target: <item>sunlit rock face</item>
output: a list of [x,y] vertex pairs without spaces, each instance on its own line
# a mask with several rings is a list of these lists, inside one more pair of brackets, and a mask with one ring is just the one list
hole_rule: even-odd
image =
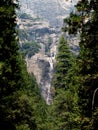
[[[51,84],[53,76],[55,60],[55,57],[57,53],[57,48],[59,40],[59,38],[61,34],[61,29],[63,25],[63,19],[69,15],[70,11],[74,10],[74,4],[75,4],[77,0],[20,0],[20,11],[18,12],[18,16],[17,21],[19,29],[24,33],[24,36],[20,34],[19,33],[20,38],[19,39],[21,47],[23,43],[24,45],[24,42],[30,42],[34,41],[38,43],[41,47],[38,53],[37,53],[31,57],[28,57],[28,55],[26,55],[27,68],[29,73],[31,73],[33,72],[36,78],[38,84],[40,88],[42,96],[43,96],[46,101],[46,102],[49,106],[52,102],[55,91]],[[22,14],[23,14],[26,13],[29,17],[26,16],[25,18],[19,16]],[[71,47],[75,49],[73,44],[72,42]],[[77,44],[75,44],[75,47],[77,47]]]
[[70,12],[74,10],[74,6],[78,0],[20,0],[20,3],[22,12],[25,12],[32,15],[33,16],[37,16],[49,22],[51,26],[60,26],[60,23],[63,23],[62,19],[69,15],[69,11]]

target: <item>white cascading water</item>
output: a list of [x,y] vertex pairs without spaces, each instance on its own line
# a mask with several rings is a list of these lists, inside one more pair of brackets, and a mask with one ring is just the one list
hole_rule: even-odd
[[50,88],[51,90],[51,84],[53,76],[54,64],[54,57],[47,57],[47,60],[49,64],[49,72],[47,73],[48,77],[48,79],[46,80],[42,80],[41,84],[42,94],[44,98],[45,99],[47,104],[49,105],[52,104],[53,98],[51,92]]
[[52,102],[51,91],[50,92],[52,78],[53,76],[53,72],[54,66],[53,68],[54,64],[52,57],[49,57],[48,62],[49,60],[50,67],[49,72],[50,70],[49,75],[50,79],[50,83],[47,85],[48,89],[47,100],[46,101],[49,106]]

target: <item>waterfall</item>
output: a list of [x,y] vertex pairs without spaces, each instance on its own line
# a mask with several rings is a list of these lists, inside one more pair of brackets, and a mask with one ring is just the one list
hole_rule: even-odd
[[54,67],[53,63],[54,65],[53,58],[54,57],[46,57],[48,64],[47,62],[48,66],[45,66],[45,63],[44,66],[43,74],[46,69],[47,73],[45,71],[45,76],[42,78],[40,86],[42,95],[46,101],[46,102],[48,105],[52,104],[53,98],[50,90],[51,88],[51,84],[53,76],[53,68],[54,70],[53,65]]
[[49,57],[48,59],[50,66],[49,72],[50,84],[49,82],[47,86],[48,90],[47,93],[47,97],[46,101],[49,106],[52,102],[53,98],[50,91],[52,79],[53,77],[53,71],[54,67],[53,69],[53,63],[54,65],[52,57]]

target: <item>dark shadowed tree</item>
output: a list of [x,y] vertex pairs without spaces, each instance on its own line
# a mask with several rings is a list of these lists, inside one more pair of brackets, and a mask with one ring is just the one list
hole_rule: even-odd
[[16,9],[18,8],[18,4],[17,1],[11,0],[1,0],[0,3],[0,129],[2,130],[6,129],[13,130],[30,130],[37,129],[36,116],[35,111],[37,111],[36,109],[38,108],[36,102],[41,98],[37,97],[37,95],[35,89],[37,87],[38,87],[34,78],[33,77],[35,76],[30,76],[33,78],[31,79],[27,72],[26,67],[26,65],[22,58],[22,57],[19,53],[18,41],[16,27]]
[[[92,106],[92,103],[95,90],[96,92],[98,81],[98,37],[97,39],[98,35],[98,1],[96,0],[82,0],[78,2],[76,6],[76,12],[71,14],[69,18],[65,19],[65,21],[68,26],[63,29],[66,29],[64,30],[69,32],[69,34],[75,34],[80,33],[80,44],[79,42],[80,49],[80,53],[77,59],[77,74],[80,80],[77,83],[78,87],[79,105],[81,113],[81,129],[86,130],[90,129],[91,130],[97,130],[97,124],[98,120],[96,118],[98,115],[98,94],[97,92],[94,99],[94,103]],[[94,117],[93,115],[95,115],[95,119]]]

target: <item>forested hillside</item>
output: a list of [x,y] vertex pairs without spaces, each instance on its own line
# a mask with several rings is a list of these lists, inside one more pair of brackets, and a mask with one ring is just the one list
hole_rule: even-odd
[[[27,71],[26,64],[23,55],[21,55],[19,46],[18,45],[19,42],[18,35],[19,34],[17,29],[16,8],[18,11],[18,1],[6,0],[1,0],[0,5],[0,130],[97,130],[98,128],[98,66],[98,0],[80,0],[75,6],[75,10],[69,14],[71,15],[64,19],[64,25],[62,28],[63,33],[59,39],[58,49],[56,57],[56,62],[54,68],[54,73],[52,81],[51,93],[53,94],[54,99],[52,105],[46,105],[42,97],[37,83],[33,73],[29,74]],[[80,47],[80,51],[78,55],[75,55],[71,50],[67,40],[67,35],[71,36],[69,37],[76,36],[74,37],[80,36],[79,47]],[[24,44],[23,48],[25,52],[22,52],[26,55],[29,51],[29,47],[35,43],[30,43],[28,44]]]

